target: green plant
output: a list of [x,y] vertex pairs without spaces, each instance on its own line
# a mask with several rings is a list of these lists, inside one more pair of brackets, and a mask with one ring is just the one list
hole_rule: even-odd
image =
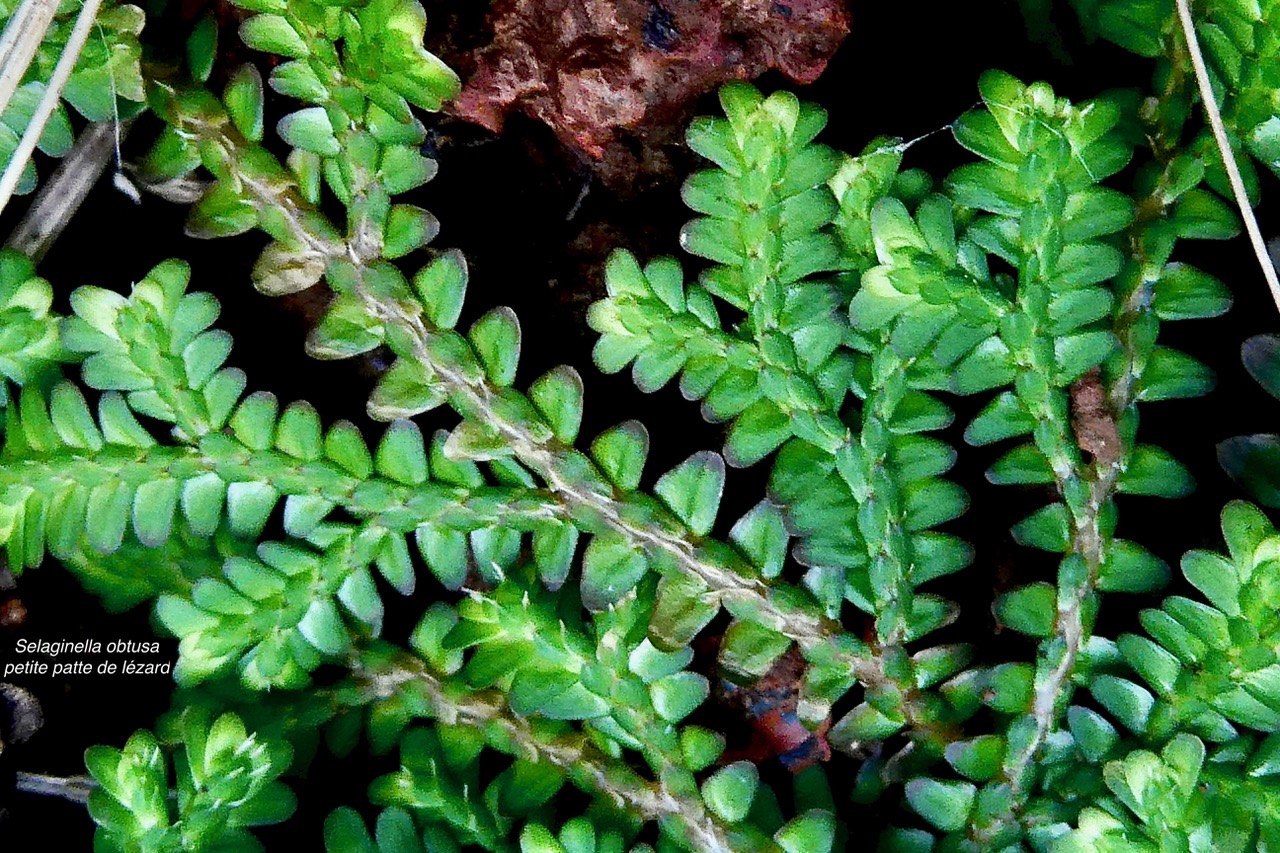
[[[52,290],[22,257],[0,256],[0,369],[6,418],[0,465],[0,534],[11,569],[35,568],[51,553],[115,611],[146,602],[180,646],[173,712],[118,751],[95,747],[86,758],[99,787],[88,800],[104,850],[258,849],[245,828],[285,819],[294,801],[275,777],[305,771],[322,735],[331,752],[399,753],[398,769],[372,782],[373,829],[350,807],[332,812],[322,829],[326,850],[822,851],[857,842],[820,763],[775,786],[697,715],[719,680],[753,685],[796,649],[804,662],[792,720],[859,761],[852,798],[881,805],[883,850],[1280,850],[1278,535],[1258,509],[1234,502],[1222,514],[1228,557],[1193,550],[1181,570],[1199,598],[1175,595],[1138,615],[1143,633],[1094,633],[1110,593],[1156,593],[1173,573],[1151,549],[1118,536],[1117,494],[1180,498],[1192,491],[1190,472],[1163,449],[1138,441],[1139,404],[1207,394],[1215,379],[1204,364],[1157,341],[1162,322],[1214,317],[1231,305],[1224,285],[1176,256],[1180,240],[1234,238],[1239,230],[1211,137],[1193,134],[1189,72],[1172,3],[1075,3],[1096,33],[1161,61],[1153,94],[1114,93],[1080,105],[996,71],[978,81],[983,103],[952,124],[953,137],[974,157],[940,181],[902,164],[908,145],[880,139],[852,157],[817,143],[826,113],[789,95],[732,83],[720,92],[725,117],[695,120],[687,141],[711,166],[686,180],[683,248],[710,264],[688,281],[678,261],[615,252],[606,268],[607,297],[590,308],[597,366],[653,392],[672,381],[727,433],[722,453],[701,451],[646,485],[647,428],[627,420],[578,449],[585,393],[579,373],[563,365],[518,388],[521,327],[512,310],[493,308],[460,332],[469,270],[461,253],[425,250],[438,226],[426,210],[396,200],[434,175],[420,118],[457,92],[458,78],[421,47],[424,13],[415,0],[244,0],[243,42],[282,59],[266,80],[252,63],[229,72],[221,96],[209,90],[217,43],[199,25],[188,43],[185,72],[168,68],[149,81],[148,104],[166,123],[137,176],[147,186],[206,181],[186,227],[200,238],[266,232],[253,284],[273,296],[325,284],[334,296],[306,345],[320,359],[391,353],[366,410],[389,425],[372,448],[353,423],[324,424],[312,406],[249,390],[210,294],[189,291],[186,264],[165,261],[123,294],[92,286],[71,292],[67,317],[52,311]],[[1010,443],[986,478],[1051,496],[1011,530],[1016,543],[1058,555],[1041,579],[1029,568],[991,606],[999,624],[1031,639],[1034,658],[988,659],[955,639],[960,608],[937,591],[976,559],[970,545],[943,527],[967,511],[968,493],[946,477],[958,453],[935,434],[952,425],[954,396],[985,400],[962,436],[973,447]],[[1273,53],[1264,11],[1222,6],[1202,18],[1233,133],[1267,163],[1275,86],[1232,57]],[[769,494],[732,525],[718,518],[728,471],[769,461]],[[410,635],[383,637],[387,594],[415,595],[422,565],[447,595],[422,604]],[[1223,449],[1224,464],[1262,484],[1252,453],[1275,454],[1269,439]],[[1275,383],[1273,344],[1248,343],[1245,362],[1270,390]],[[309,105],[285,114],[267,142],[267,88]],[[447,405],[462,421],[428,436],[411,418]],[[695,663],[694,642],[717,635],[715,672]],[[162,747],[174,750],[177,792],[171,797]]]

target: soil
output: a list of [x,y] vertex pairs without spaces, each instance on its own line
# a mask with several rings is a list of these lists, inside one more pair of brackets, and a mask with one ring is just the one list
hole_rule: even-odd
[[[507,118],[500,137],[454,118],[432,130],[441,176],[415,194],[444,224],[436,245],[463,248],[473,271],[466,322],[494,305],[510,304],[522,320],[524,351],[518,383],[526,383],[557,363],[577,365],[587,385],[584,437],[631,417],[643,418],[653,438],[650,477],[723,439],[673,387],[643,396],[625,374],[606,378],[591,366],[585,307],[602,293],[600,266],[608,249],[623,245],[643,257],[678,252],[677,231],[689,215],[679,201],[679,176],[696,164],[682,152],[666,179],[621,193],[610,190],[580,153],[568,150],[547,126],[515,113]],[[854,152],[881,134],[912,139],[942,128],[977,101],[976,77],[989,67],[1000,67],[1026,79],[1047,79],[1069,98],[1082,99],[1116,86],[1147,86],[1149,65],[1110,46],[1034,42],[1014,0],[983,3],[852,3],[851,32],[816,83],[798,87],[772,72],[760,81],[766,89],[787,85],[831,114],[824,142]],[[313,402],[327,421],[344,416],[368,426],[362,412],[370,385],[367,366],[310,362],[302,352],[306,319],[251,289],[248,272],[265,240],[253,234],[209,243],[184,238],[179,210],[151,196],[137,206],[103,181],[41,268],[62,297],[84,282],[124,289],[164,257],[186,257],[195,269],[193,288],[213,291],[225,306],[220,324],[236,337],[232,362],[248,371],[252,387]],[[1215,463],[1214,446],[1231,435],[1275,430],[1280,408],[1244,374],[1238,348],[1247,336],[1275,329],[1276,316],[1244,239],[1230,243],[1180,244],[1178,256],[1219,276],[1236,292],[1236,307],[1224,318],[1165,326],[1161,339],[1216,369],[1220,384],[1208,399],[1157,403],[1143,408],[1142,440],[1164,446],[1191,468],[1200,486],[1190,499],[1120,498],[1120,535],[1143,543],[1174,565],[1188,548],[1219,546],[1219,507],[1241,494]],[[56,800],[13,794],[5,789],[16,770],[69,775],[83,772],[82,751],[94,743],[120,744],[166,709],[172,684],[164,676],[13,679],[37,698],[45,716],[40,732],[0,753],[1,849],[91,850],[92,824],[80,807]],[[949,528],[976,544],[978,559],[965,574],[937,584],[939,592],[961,602],[963,614],[946,639],[975,638],[989,659],[1032,658],[1032,644],[1007,633],[997,636],[989,607],[994,589],[1052,576],[1053,561],[1011,544],[1006,531],[1042,493],[990,486],[982,475],[1000,449],[963,451],[953,477],[971,491],[974,509]],[[151,639],[154,629],[145,608],[112,617],[52,563],[24,574],[0,599],[21,601],[22,623],[0,625],[0,662],[18,639]],[[320,821],[335,805],[351,804],[370,814],[365,795],[368,780],[395,768],[395,756],[340,761],[321,755],[305,779],[291,780],[302,805],[291,824],[259,833],[269,850],[320,849]],[[461,28],[446,35],[454,46],[487,43],[474,0],[433,0],[433,21],[449,20]],[[747,511],[762,495],[767,466],[731,471],[721,518],[727,522]],[[940,175],[968,157],[945,133],[912,146],[906,163]],[[1105,601],[1099,630],[1113,635],[1134,625],[1134,613],[1159,598],[1115,595]],[[392,609],[386,631],[392,639],[405,634],[423,603],[417,598]],[[1269,209],[1280,204],[1280,187],[1268,178],[1260,211],[1268,236],[1280,225]],[[949,442],[962,447],[961,429],[982,402],[961,400]],[[835,756],[829,774],[838,786],[854,775],[853,759]],[[424,427],[453,425],[446,412],[424,417]],[[149,128],[141,122],[129,147],[144,145]],[[716,111],[713,94],[695,102],[701,113]],[[5,234],[23,205],[16,203],[0,224]],[[784,778],[787,772],[775,763],[765,767],[766,777]]]

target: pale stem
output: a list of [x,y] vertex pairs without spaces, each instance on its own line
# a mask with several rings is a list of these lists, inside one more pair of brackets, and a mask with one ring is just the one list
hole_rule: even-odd
[[1235,198],[1254,252],[1278,309],[1280,309],[1280,279],[1267,251],[1258,223],[1248,198],[1246,189],[1213,92],[1207,69],[1198,40],[1188,0],[1176,0],[1176,5],[1203,104]]
[[59,0],[25,0],[11,18],[0,39],[0,115],[4,112],[22,81],[48,31],[59,5]]
[[91,792],[98,787],[98,782],[87,776],[79,776],[63,777],[32,773],[18,772],[16,775],[15,788],[18,792],[60,798],[83,805],[87,803]]
[[87,0],[82,7],[71,34],[47,85],[42,98],[19,142],[9,163],[0,179],[0,212],[4,209],[16,189],[23,172],[61,99],[61,94],[78,61],[101,4],[101,0]]
[[[61,162],[54,174],[42,184],[36,197],[22,219],[7,238],[6,245],[22,252],[36,262],[41,260],[66,227],[105,170],[115,150],[115,122],[98,122],[90,125],[81,133],[71,151]],[[120,124],[120,133],[127,132],[130,122],[126,121]]]

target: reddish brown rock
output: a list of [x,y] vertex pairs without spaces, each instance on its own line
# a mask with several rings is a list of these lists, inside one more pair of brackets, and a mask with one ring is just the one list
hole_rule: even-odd
[[473,55],[474,70],[464,68],[466,84],[451,109],[456,115],[498,132],[508,114],[519,111],[548,125],[566,146],[584,153],[607,184],[618,189],[634,185],[636,174],[666,171],[664,147],[676,144],[696,98],[732,79],[751,79],[774,68],[800,84],[814,81],[848,32],[849,18],[842,0],[497,0],[490,13],[493,41]]

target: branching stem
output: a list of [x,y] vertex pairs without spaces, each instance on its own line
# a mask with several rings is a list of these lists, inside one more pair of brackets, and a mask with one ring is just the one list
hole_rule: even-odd
[[[550,742],[533,730],[528,719],[510,711],[503,693],[496,690],[484,690],[458,696],[418,658],[403,655],[397,658],[393,669],[386,671],[363,670],[357,657],[354,673],[368,685],[370,699],[389,698],[401,684],[413,682],[427,690],[434,713],[443,723],[478,728],[495,727],[531,761],[544,760],[575,775],[619,807],[646,821],[674,820],[687,832],[699,850],[711,853],[735,853],[731,832],[706,810],[700,799],[672,792],[660,783],[646,783],[638,779],[634,785],[620,784],[625,775],[613,772],[621,767],[618,761],[603,752],[581,732],[571,732]],[[772,845],[761,853],[778,849]]]

